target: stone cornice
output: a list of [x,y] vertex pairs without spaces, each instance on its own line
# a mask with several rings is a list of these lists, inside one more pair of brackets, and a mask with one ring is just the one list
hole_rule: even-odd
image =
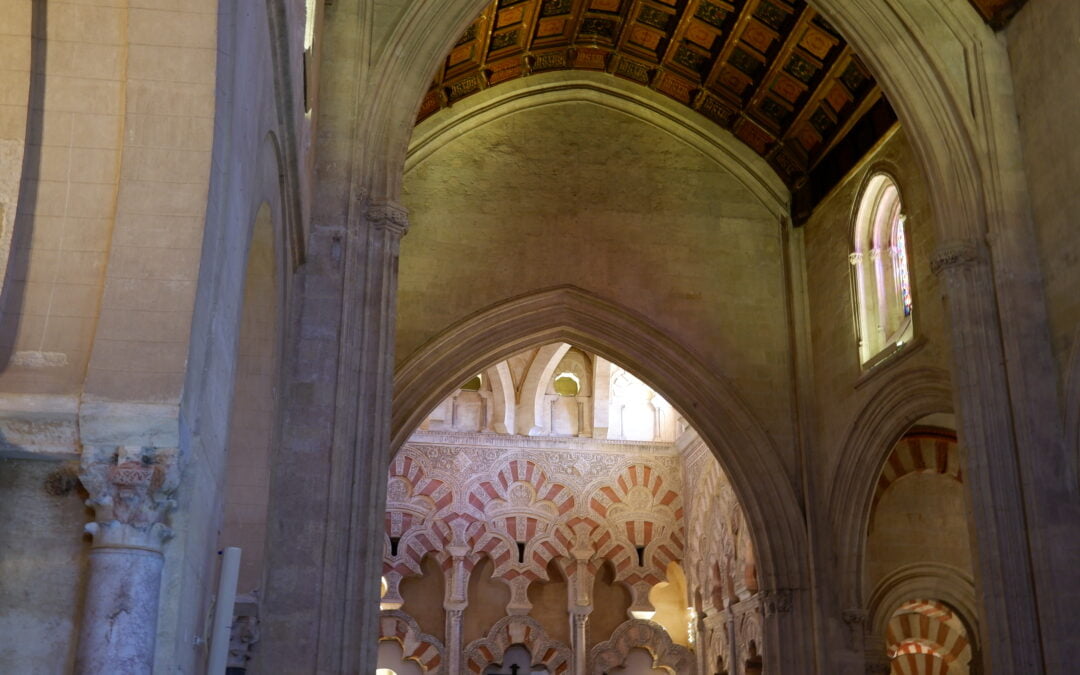
[[595,439],[584,437],[532,436],[458,432],[416,431],[408,439],[407,444],[432,445],[442,445],[504,448],[508,450],[522,449],[563,451],[572,450],[626,454],[674,456],[678,454],[676,447],[669,443],[660,443],[602,439]]
[[179,405],[174,403],[145,403],[83,399],[74,395],[55,395],[0,393],[0,456],[63,460],[77,458],[83,446],[138,446],[175,447],[179,445]]

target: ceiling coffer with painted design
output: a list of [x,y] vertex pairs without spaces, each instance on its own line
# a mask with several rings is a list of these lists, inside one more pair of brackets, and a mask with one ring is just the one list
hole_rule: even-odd
[[[836,29],[802,0],[496,0],[469,26],[451,50],[422,103],[417,122],[487,87],[534,73],[570,69],[602,71],[639,83],[673,98],[730,131],[767,160],[794,192],[797,222],[895,122],[896,116],[864,63],[843,40]],[[1024,0],[971,0],[973,7],[993,26],[1003,25],[1022,4]]]
[[727,129],[769,161],[788,185],[796,189],[829,150],[875,105],[888,106],[870,72],[832,26],[800,0],[496,0],[472,23],[454,46],[422,104],[419,120],[484,88],[528,74],[572,68],[604,71],[649,87],[684,104]]

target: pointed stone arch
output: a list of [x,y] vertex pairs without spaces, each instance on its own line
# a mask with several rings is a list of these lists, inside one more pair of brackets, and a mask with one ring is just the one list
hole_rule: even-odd
[[852,421],[841,447],[840,459],[832,475],[832,487],[829,497],[829,515],[836,531],[840,578],[850,580],[842,601],[849,607],[861,607],[868,589],[862,589],[862,573],[865,557],[865,538],[882,469],[899,439],[920,419],[931,414],[953,411],[952,388],[947,373],[937,368],[913,368],[897,374],[874,394]]
[[[977,16],[965,0],[811,0],[866,60],[909,131],[931,191],[941,247],[934,257],[934,268],[945,275],[953,324],[958,400],[971,430],[964,430],[965,445],[982,460],[977,471],[969,469],[979,518],[992,525],[995,513],[1009,515],[1008,527],[985,529],[993,555],[987,555],[983,577],[1003,592],[988,597],[994,609],[986,613],[1000,662],[1025,671],[1041,668],[1044,651],[1057,668],[1069,668],[1069,637],[1063,629],[1067,609],[1055,595],[1055,580],[1070,577],[1071,564],[1044,552],[1052,526],[1073,532],[1053,500],[1074,507],[1075,463],[1057,470],[1061,431],[1053,424],[1031,425],[1024,420],[1048,418],[1057,407],[1053,358],[1044,335],[1045,307],[1030,300],[1043,295],[1030,218],[1006,46]],[[327,220],[366,224],[396,210],[412,122],[436,65],[463,29],[484,8],[485,0],[417,0],[378,17],[375,3],[338,0],[334,13],[355,25],[336,25],[337,44],[326,44],[343,57],[325,65],[324,76],[346,83],[320,133],[338,141],[319,161],[337,167],[325,185]],[[370,426],[381,445],[385,427],[383,384],[378,383]],[[806,663],[825,664],[800,647],[781,670],[804,673]],[[1030,522],[1027,557],[1008,537],[1026,514]],[[392,304],[371,322],[373,333],[392,320]],[[1014,459],[1022,451],[1038,459],[1021,468]],[[1005,589],[1009,579],[1024,580],[1028,588]],[[793,519],[789,513],[778,538],[788,537]],[[1043,613],[1046,638],[1041,640],[1038,613]],[[805,557],[793,556],[787,566],[805,562]],[[320,652],[334,650],[332,639]]]
[[395,375],[390,451],[395,452],[438,402],[470,374],[532,346],[565,341],[625,366],[666,398],[696,428],[729,477],[744,508],[757,551],[761,587],[770,590],[796,589],[794,605],[770,616],[770,639],[783,639],[787,649],[766,651],[773,659],[805,663],[811,658],[809,602],[806,561],[806,536],[801,509],[778,452],[762,426],[726,380],[706,368],[702,361],[637,313],[577,288],[568,285],[509,299],[453,325],[419,349],[402,364]]

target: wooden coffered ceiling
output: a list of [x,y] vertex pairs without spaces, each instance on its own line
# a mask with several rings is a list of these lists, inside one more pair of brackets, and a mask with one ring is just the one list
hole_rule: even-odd
[[997,30],[1004,27],[1026,2],[1028,0],[969,0],[984,20]]
[[889,108],[867,68],[833,28],[803,0],[496,0],[471,24],[452,49],[421,106],[418,121],[482,89],[528,74],[572,68],[606,72],[645,85],[691,108],[730,131],[766,159],[793,190],[799,188],[826,155],[874,105]]
[[[897,121],[895,115],[866,66],[828,22],[802,0],[494,0],[467,29],[452,48],[421,105],[418,122],[472,94],[505,81],[540,72],[571,69],[600,71],[645,85],[689,107],[728,130],[766,159],[793,191],[796,220],[801,220],[824,193]],[[989,23],[1007,20],[1025,0],[970,0]]]

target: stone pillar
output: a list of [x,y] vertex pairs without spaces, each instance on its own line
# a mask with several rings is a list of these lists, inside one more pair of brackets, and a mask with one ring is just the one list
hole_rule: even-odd
[[1020,466],[991,267],[984,244],[975,240],[948,243],[936,249],[931,262],[932,271],[942,279],[951,320],[954,390],[965,463],[965,483],[977,541],[976,567],[981,605],[980,627],[988,661],[995,672],[1044,672],[1037,613]]
[[406,210],[397,205],[360,199],[351,206],[343,250],[343,271],[336,395],[328,477],[328,493],[317,653],[318,671],[329,673],[373,672],[377,659],[377,644],[382,558],[391,412],[397,272],[400,241],[407,228]]
[[162,520],[175,503],[168,497],[178,487],[177,450],[135,446],[107,447],[85,447],[82,454],[80,480],[90,495],[87,505],[95,510],[95,521],[86,525],[86,531],[93,536],[86,597],[83,609],[75,669],[77,673],[121,675],[151,673],[153,665],[163,558],[162,549],[171,532]]

